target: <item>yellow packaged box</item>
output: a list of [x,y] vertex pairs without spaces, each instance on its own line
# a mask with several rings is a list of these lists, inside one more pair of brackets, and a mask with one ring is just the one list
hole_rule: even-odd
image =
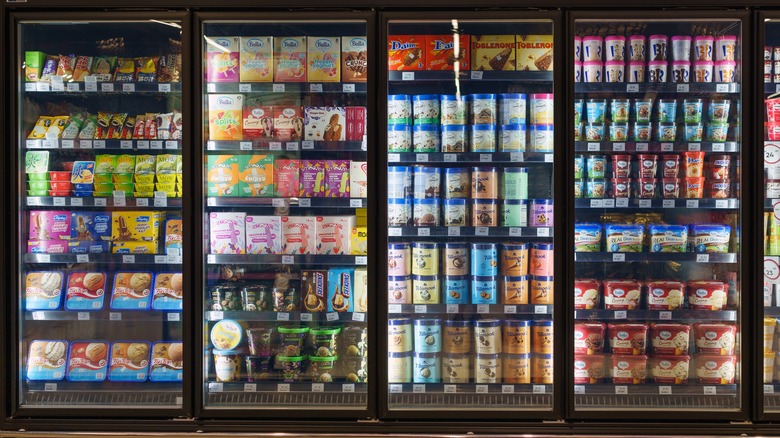
[[151,241],[149,242],[114,242],[112,246],[112,253],[117,254],[157,254],[158,252],[159,245],[158,241]]
[[352,230],[350,242],[351,244],[351,255],[367,255],[367,226],[355,226]]
[[158,211],[116,211],[112,213],[112,241],[117,242],[140,241],[154,241],[158,240],[160,230],[160,226],[165,219],[165,213]]
[[269,36],[260,36],[258,37],[240,37],[240,58],[239,62],[241,82],[271,82],[273,79],[273,37]]
[[156,174],[176,174],[176,169],[178,156],[169,154],[163,154],[157,156],[156,165]]
[[209,140],[242,140],[243,108],[243,100],[244,96],[239,94],[209,94]]
[[553,35],[516,35],[516,69],[530,71],[553,71]]
[[339,82],[341,79],[341,62],[340,58],[341,52],[341,37],[308,37],[307,44],[307,76],[309,82]]
[[154,175],[155,173],[157,158],[155,155],[136,155],[135,168],[134,174],[138,175]]
[[515,35],[472,35],[471,40],[471,50],[472,70],[477,70],[481,71],[488,70],[516,70],[516,62]]

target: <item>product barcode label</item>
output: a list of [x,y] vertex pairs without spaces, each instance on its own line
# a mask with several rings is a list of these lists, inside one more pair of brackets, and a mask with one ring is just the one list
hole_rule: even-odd
[[148,198],[136,198],[136,206],[142,207],[146,207],[149,205],[148,200]]
[[75,143],[74,140],[61,140],[61,147],[64,149],[72,149],[75,147]]
[[510,227],[509,230],[509,236],[515,237],[519,237],[522,236],[522,228],[516,227]]
[[701,149],[701,143],[688,143],[688,150],[691,151],[700,151]]
[[310,150],[314,149],[314,142],[311,140],[305,140],[301,142],[301,149],[306,150]]
[[661,151],[666,151],[664,152],[673,151],[674,147],[674,144],[672,143],[661,143]]
[[722,152],[725,150],[725,146],[724,143],[713,143],[712,146],[712,151],[715,152]]
[[94,200],[93,201],[95,206],[105,207],[107,204],[106,198],[101,198],[103,197],[99,198],[94,198]]
[[729,92],[729,84],[716,84],[716,92],[722,93]]
[[310,313],[301,313],[300,315],[301,321],[306,321],[306,322],[314,320],[313,319],[313,315]]
[[549,237],[550,235],[550,228],[546,228],[544,227],[542,228],[538,228],[537,231],[537,236],[540,237]]
[[[136,144],[137,149],[149,149],[150,147],[150,142],[145,140],[143,141],[139,140]],[[209,142],[210,144],[215,142]]]
[[311,199],[307,198],[300,198],[298,203],[299,207],[307,207],[305,208],[311,207]]
[[415,75],[414,72],[402,72],[402,80],[405,81],[411,81],[415,79]]
[[717,387],[713,386],[707,386],[703,387],[703,393],[706,395],[716,395],[717,393]]
[[604,199],[602,203],[602,207],[605,208],[614,208],[615,206],[615,200],[613,199]]
[[650,208],[652,205],[652,201],[649,199],[640,199],[638,204],[640,208]]
[[585,386],[581,385],[575,385],[574,388],[574,393],[577,394],[585,394]]
[[418,153],[420,154],[416,154],[416,161],[421,162],[428,162],[429,156],[428,154],[422,153]]
[[449,384],[450,385],[444,385],[444,393],[455,393],[457,390],[457,385],[453,385]]
[[513,393],[515,392],[514,385],[502,385],[502,393],[509,394]]
[[280,142],[269,142],[269,149],[275,151],[281,151],[282,149],[282,143]]
[[56,392],[57,390],[57,383],[45,383],[44,386],[44,391],[47,392]]
[[388,235],[391,236],[401,236],[402,234],[402,229],[400,228],[394,227],[390,227],[392,228],[388,228]]
[[282,256],[282,264],[294,264],[294,256],[290,255],[286,255]]
[[90,313],[88,312],[78,312],[77,317],[78,320],[81,321],[90,320]]
[[674,208],[675,206],[675,200],[671,199],[664,199],[662,203],[663,208]]
[[767,394],[773,394],[774,392],[774,385],[764,385],[764,393]]
[[365,313],[355,312],[357,313],[353,313],[353,317],[352,320],[355,321],[360,322],[364,322],[365,320]]
[[547,313],[547,306],[545,305],[536,305],[534,308],[534,313],[537,314],[543,314]]
[[173,322],[180,321],[180,314],[178,313],[168,313],[167,316],[167,320]]
[[392,304],[388,305],[388,313],[400,313],[402,312],[402,308],[401,305],[397,304]]
[[492,154],[480,154],[480,162],[492,162]]
[[533,393],[536,394],[544,394],[546,391],[546,389],[544,385],[533,385],[532,390]]
[[286,142],[285,145],[287,151],[295,151],[299,150],[299,143],[297,142]]
[[56,206],[65,206],[66,202],[66,198],[62,197],[57,197],[53,198],[53,205]]
[[488,393],[489,389],[488,390],[488,385],[476,385],[476,393],[485,394],[483,393]]
[[330,322],[339,320],[339,316],[338,313],[335,313],[331,312],[326,314],[326,320]]
[[603,204],[602,200],[598,199],[591,199],[590,202],[590,207],[593,208],[602,208]]
[[239,85],[239,92],[250,92],[252,91],[252,87],[251,84],[241,83]]
[[443,161],[446,162],[456,162],[457,160],[457,158],[455,154],[443,154]]
[[113,92],[114,90],[114,84],[112,83],[102,83],[101,86],[101,91],[106,92]]

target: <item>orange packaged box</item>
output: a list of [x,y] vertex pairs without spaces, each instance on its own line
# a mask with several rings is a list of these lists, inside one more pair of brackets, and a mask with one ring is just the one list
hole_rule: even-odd
[[392,71],[409,70],[425,70],[425,63],[426,57],[425,50],[425,36],[421,35],[392,35],[388,37],[388,70]]
[[209,97],[209,140],[242,140],[243,111],[243,95],[237,94],[229,94],[219,95],[211,94]]
[[[426,35],[426,52],[425,56],[426,62],[426,70],[453,70],[456,60],[455,47],[453,35]],[[468,70],[470,65],[470,37],[467,35],[459,35],[458,44],[459,53],[457,57],[460,70]]]
[[516,62],[515,35],[473,35],[471,38],[471,58],[472,70],[484,71],[485,70],[516,70]]

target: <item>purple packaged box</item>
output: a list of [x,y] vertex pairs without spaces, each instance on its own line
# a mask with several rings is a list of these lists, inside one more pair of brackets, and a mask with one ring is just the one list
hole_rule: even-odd
[[316,197],[323,197],[325,193],[325,162],[320,160],[303,160],[301,165],[300,176],[300,196],[309,198]]
[[29,240],[33,241],[66,240],[70,240],[70,212],[53,210],[51,211],[40,211],[36,210],[30,212]]
[[338,198],[350,198],[350,160],[327,160],[325,163],[326,182],[325,183],[325,197]]
[[28,241],[28,247],[27,252],[37,254],[66,254],[68,249],[68,242],[63,240],[58,241],[54,240],[45,240],[43,241]]

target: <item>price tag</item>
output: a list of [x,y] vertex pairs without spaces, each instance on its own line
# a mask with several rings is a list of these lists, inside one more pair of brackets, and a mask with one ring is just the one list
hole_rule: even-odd
[[367,265],[367,256],[356,256],[355,259],[355,264],[360,266],[364,266]]
[[57,140],[47,139],[46,139],[42,141],[42,148],[47,149],[57,149],[59,145],[58,144]]
[[97,85],[96,78],[92,76],[88,76],[86,77],[85,78],[85,91],[90,92],[96,92],[97,90]]
[[617,319],[626,319],[627,317],[627,311],[623,310],[619,310],[614,312],[614,318]]
[[400,154],[394,153],[390,153],[392,154],[388,154],[388,162],[400,162]]
[[414,384],[412,390],[413,388],[413,393],[425,393],[425,388],[426,388],[424,384]]
[[427,313],[427,306],[425,305],[415,305],[414,308],[415,313],[418,313],[423,314]]
[[39,311],[34,311],[36,312],[32,312],[33,321],[34,320],[45,320],[45,312]]
[[716,92],[721,93],[725,93],[729,92],[729,84],[724,84],[716,84]]
[[470,76],[472,80],[482,80],[483,78],[483,71],[471,71],[471,76]]
[[282,313],[277,313],[277,321],[289,321],[290,319],[290,314],[285,312],[280,312]]
[[173,253],[171,254],[166,255],[166,263],[169,264],[180,264],[182,263],[182,259],[181,255]]
[[109,319],[112,321],[121,321],[122,319],[122,314],[119,312],[110,312],[109,315]]
[[223,383],[211,382],[209,384],[209,392],[212,393],[221,393],[223,390]]
[[239,92],[250,92],[252,91],[252,87],[251,84],[240,83],[239,86]]
[[523,158],[523,153],[515,152],[511,152],[510,155],[510,161],[513,162],[522,162],[524,157]]
[[388,313],[401,313],[402,311],[402,306],[398,304],[389,304],[388,307]]
[[604,208],[614,208],[615,206],[615,200],[613,199],[604,199],[602,202],[603,209]]
[[648,143],[636,143],[636,151],[639,152],[645,152],[649,150],[649,148]]
[[280,142],[269,142],[269,149],[272,150],[277,151],[281,151],[282,149],[282,143]]
[[[150,142],[145,140],[141,141],[140,139],[136,144],[137,149],[149,149],[150,147]],[[210,149],[212,150],[216,148],[215,144],[217,144],[214,142],[209,142],[209,146],[210,148],[214,144],[214,147]]]
[[516,392],[514,390],[514,385],[502,385],[502,393],[508,394],[506,393],[510,393],[509,394]]
[[659,386],[659,394],[664,395],[671,395],[672,393],[672,387],[670,386]]
[[457,385],[445,384],[444,387],[444,393],[456,393],[457,391]]
[[180,314],[178,313],[168,313],[167,316],[167,320],[171,322],[175,322],[180,321]]
[[299,207],[307,207],[305,208],[311,207],[311,199],[307,198],[300,198],[299,201]]
[[272,87],[273,92],[278,93],[276,92],[280,92],[282,93],[286,91],[285,84],[279,84],[275,83]]
[[216,263],[216,255],[212,254],[208,254],[210,255],[207,255],[207,263],[212,264]]
[[[171,92],[171,85],[168,83],[160,83],[162,84],[158,84],[158,92],[161,92],[166,93]],[[213,87],[214,84],[210,84],[208,85]],[[211,90],[209,90],[209,92],[214,92]]]
[[290,391],[290,384],[288,383],[279,383],[277,386],[277,392],[286,393]]
[[122,91],[125,92],[135,92],[135,84],[131,83],[123,83],[122,86]]
[[163,191],[155,191],[154,194],[153,203],[155,207],[166,207],[167,205],[167,193]]
[[613,143],[613,151],[625,151],[625,143]]
[[66,204],[66,198],[62,197],[57,197],[53,198],[53,205],[56,206],[65,206]]
[[361,199],[350,199],[350,207],[353,208],[359,208],[363,207],[363,200]]
[[522,236],[522,228],[516,227],[510,227],[509,230],[509,236],[514,237],[518,237]]
[[322,84],[316,83],[311,83],[309,87],[310,88],[310,92],[314,92],[319,93],[323,91],[323,87]]
[[489,313],[490,309],[489,310],[489,305],[485,304],[481,304],[477,305],[477,313],[481,314],[485,314]]
[[143,207],[148,207],[149,203],[147,198],[136,198],[136,206]]
[[401,236],[402,234],[402,229],[400,228],[394,227],[390,227],[392,228],[388,228],[388,236]]
[[166,264],[167,260],[167,257],[164,255],[155,255],[154,260],[156,265],[157,264]]
[[299,150],[299,143],[297,142],[286,142],[285,145],[286,150],[289,151],[295,151]]
[[416,154],[416,161],[421,162],[428,162],[428,158],[429,158],[428,154],[420,153],[421,154]]
[[550,235],[550,228],[543,227],[541,228],[537,228],[537,236],[540,237],[549,237]]
[[672,312],[670,311],[660,311],[659,314],[659,319],[664,320],[671,320],[672,318]]
[[245,383],[244,386],[243,391],[246,392],[256,392],[256,386],[258,386],[254,383]]
[[101,91],[104,92],[113,92],[114,90],[114,84],[112,83],[101,83]]
[[721,209],[726,208],[728,208],[729,204],[728,200],[716,200],[715,203],[715,208]]
[[627,84],[626,88],[626,92],[632,93],[639,92],[639,84]]
[[487,227],[475,227],[475,235],[478,236],[488,236],[489,234],[489,228]]
[[545,162],[550,163],[552,163],[554,160],[554,154],[544,154]]
[[93,202],[95,206],[103,207],[107,206],[107,203],[106,198],[105,198],[99,197],[101,198],[95,198],[94,197]]
[[483,394],[485,394],[489,392],[488,385],[476,385],[476,393]]
[[153,149],[163,149],[163,141],[159,140],[151,140],[150,143],[150,148]]
[[76,257],[77,264],[78,263],[89,263],[89,255],[87,254],[78,254]]
[[460,227],[448,227],[448,236],[460,236]]
[[574,388],[574,393],[577,394],[585,394],[585,386],[583,385],[575,385]]
[[689,84],[678,84],[677,87],[677,92],[680,93],[685,93],[689,92]]
[[92,149],[92,141],[90,140],[80,140],[79,143],[79,148],[82,149]]
[[219,321],[220,320],[224,319],[224,312],[220,311],[213,311],[215,312],[211,312],[211,320]]
[[29,92],[32,91],[36,91],[36,84],[34,83],[25,83],[25,91]]
[[51,89],[51,90],[57,92],[61,92],[65,90],[65,87],[61,77],[58,77],[60,81],[55,81],[53,76],[52,78]]
[[533,393],[536,394],[542,394],[546,393],[546,389],[544,385],[533,385],[532,390]]
[[286,205],[286,200],[283,198],[276,198],[272,199],[272,206],[275,207],[285,207]]
[[282,256],[282,264],[294,264],[294,256],[290,255],[286,255]]
[[418,228],[418,236],[430,236],[430,228]]
[[504,306],[504,313],[507,314],[516,314],[517,310],[517,307],[512,305],[508,305]]
[[767,394],[773,394],[774,392],[774,385],[764,385],[764,393]]
[[105,140],[94,140],[93,143],[93,148],[98,149],[105,149],[106,145],[106,144]]
[[216,84],[212,83],[208,83],[207,86],[207,92],[211,93],[216,92]]
[[628,394],[627,386],[621,385],[617,385],[619,386],[615,386],[615,394],[618,394],[623,395]]
[[339,316],[338,313],[332,313],[332,312],[326,314],[326,320],[330,322],[339,320]]
[[27,205],[30,206],[38,206],[42,205],[42,202],[40,198],[36,197],[28,197],[27,200]]
[[480,162],[492,162],[492,154],[481,154],[479,155],[480,159]]
[[314,392],[320,392],[318,393],[324,392],[324,384],[322,383],[313,383],[311,387],[311,391]]
[[301,313],[300,316],[301,321],[306,321],[306,322],[314,320],[313,319],[313,315],[310,313]]
[[79,321],[90,320],[90,313],[88,312],[78,312],[77,317],[77,318]]
[[456,162],[457,160],[457,156],[454,154],[445,153],[444,155],[443,153],[443,161],[446,162]]
[[587,150],[590,151],[599,151],[600,149],[600,143],[588,143],[587,146]]
[[120,149],[132,149],[133,145],[131,140],[121,140],[120,143]]
[[624,262],[625,260],[625,253],[613,253],[612,260],[614,262]]
[[72,92],[78,92],[80,88],[78,83],[68,83],[67,86],[67,91]]
[[42,263],[49,263],[51,262],[51,258],[50,254],[39,254],[37,258],[37,262]]
[[167,140],[169,141],[165,141],[165,149],[172,150],[178,149],[178,142],[174,140]]
[[591,199],[590,202],[590,208],[602,208],[603,204],[603,201],[600,199]]
[[696,262],[701,263],[709,263],[709,254],[697,254],[696,257]]
[[639,202],[639,207],[642,208],[650,208],[652,205],[652,201],[649,199],[640,199]]
[[455,313],[459,313],[459,305],[455,304],[450,304],[446,305],[446,313],[450,314]]
[[661,151],[673,151],[674,147],[674,144],[672,143],[661,143]]
[[663,209],[664,208],[674,208],[676,203],[675,204],[675,200],[671,199],[664,199],[662,202]]
[[547,306],[545,305],[535,305],[534,308],[534,313],[537,314],[546,314],[547,312]]
[[64,149],[72,149],[75,147],[74,142],[75,144],[74,140],[61,140],[61,147]]
[[389,390],[390,393],[402,393],[403,391],[403,386],[399,384],[391,384]]
[[56,392],[58,388],[58,387],[57,383],[45,383],[44,386],[44,391],[47,392]]
[[305,141],[301,141],[301,149],[304,150],[313,150],[314,148],[314,142],[311,140],[303,140]]
[[717,387],[713,386],[707,386],[703,387],[703,393],[706,395],[716,395],[717,393]]
[[41,142],[37,140],[26,140],[26,148],[29,149],[33,149],[40,148],[41,146]]
[[123,263],[128,264],[134,264],[135,262],[135,255],[123,255],[122,258]]
[[688,143],[688,150],[691,151],[700,151],[701,149],[701,143]]
[[342,89],[344,93],[354,93],[355,91],[355,84],[343,84],[343,88]]
[[712,146],[712,151],[715,152],[723,152],[725,149],[725,144],[723,143],[713,143]]
[[689,208],[694,209],[699,208],[699,201],[697,200],[687,200],[686,203],[686,208]]
[[243,141],[239,143],[239,150],[243,150],[245,151],[252,150],[253,143],[251,142],[247,142]]
[[353,313],[353,317],[352,319],[353,321],[364,322],[365,320],[365,313],[359,312],[355,312],[357,313]]

